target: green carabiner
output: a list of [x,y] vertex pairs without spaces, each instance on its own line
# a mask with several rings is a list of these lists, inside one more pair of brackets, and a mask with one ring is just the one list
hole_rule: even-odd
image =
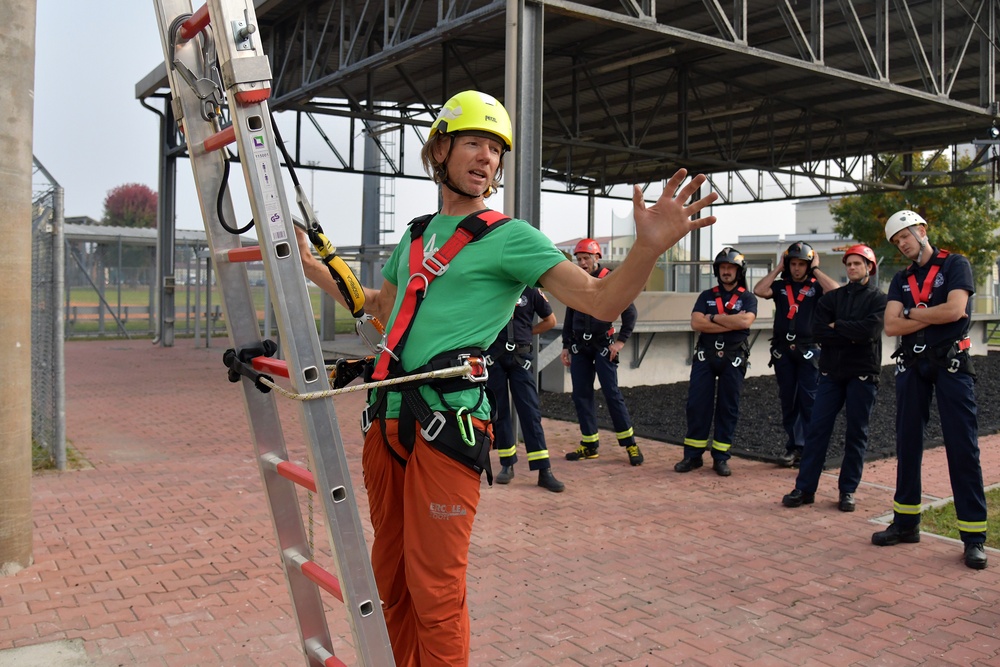
[[[475,441],[473,437],[474,431],[474,427],[472,415],[468,413],[468,409],[463,406],[456,411],[457,422],[460,434],[463,441],[467,446],[471,447],[475,446]],[[468,427],[463,420],[463,413],[466,413],[465,416],[468,422]]]

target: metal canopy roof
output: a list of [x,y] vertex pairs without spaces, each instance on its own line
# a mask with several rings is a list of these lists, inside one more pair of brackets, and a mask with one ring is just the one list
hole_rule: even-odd
[[[536,34],[519,40],[519,57],[542,68],[541,163],[545,179],[565,183],[567,189],[606,192],[616,184],[659,181],[679,166],[712,175],[713,186],[730,202],[810,196],[862,189],[880,178],[879,154],[942,150],[988,137],[997,115],[996,54],[1000,0],[772,0],[737,0],[723,4],[714,0],[596,0],[589,2],[547,0],[526,3],[544,17]],[[438,106],[453,93],[472,87],[503,97],[507,57],[507,3],[502,1],[341,0],[299,1],[257,2],[258,19],[274,77],[272,107],[313,116],[327,114],[406,125],[429,125]],[[344,170],[363,172],[352,156],[341,160]],[[979,160],[989,159],[992,146],[982,147]],[[393,163],[390,175],[409,176]]]

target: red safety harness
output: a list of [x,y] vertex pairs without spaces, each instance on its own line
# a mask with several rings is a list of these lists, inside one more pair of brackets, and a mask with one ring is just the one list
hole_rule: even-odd
[[814,275],[810,281],[799,290],[798,297],[796,298],[791,284],[784,285],[789,307],[787,319],[793,320],[797,314],[802,302],[817,281]]
[[910,288],[910,294],[915,307],[919,308],[928,306],[935,279],[939,272],[946,258],[950,252],[946,250],[939,250],[938,254],[931,260],[931,265],[929,270],[923,281],[922,285],[918,285],[915,274],[915,268],[912,264],[907,270],[907,281]]
[[717,284],[713,289],[718,314],[730,314],[734,311],[732,309],[735,305],[743,293],[746,292],[746,288],[739,286],[725,305],[723,305],[720,289]]
[[[410,222],[409,266],[411,273],[406,285],[403,298],[371,377],[375,380],[455,366],[473,358],[478,358],[477,370],[471,375],[458,378],[412,381],[398,386],[375,388],[371,403],[362,416],[362,428],[366,433],[372,422],[377,418],[387,445],[385,422],[386,398],[389,391],[398,391],[402,397],[398,425],[398,441],[411,452],[415,442],[416,423],[420,424],[422,437],[435,449],[479,473],[486,472],[488,483],[493,484],[489,456],[492,439],[489,433],[474,427],[471,414],[479,407],[452,409],[444,399],[444,394],[477,386],[481,389],[480,404],[485,394],[483,384],[488,376],[483,350],[477,349],[454,350],[437,355],[422,367],[415,369],[402,369],[401,354],[421,304],[431,283],[448,269],[450,263],[465,246],[478,240],[511,219],[501,213],[487,209],[470,215],[460,222],[455,232],[433,256],[424,258],[422,236],[433,215],[422,216]],[[430,384],[447,408],[445,412],[433,410],[420,393],[419,386]],[[390,447],[389,450],[402,466],[407,464]]]
[[372,376],[376,380],[386,379],[392,373],[399,370],[402,349],[411,329],[420,305],[425,297],[430,284],[438,277],[444,274],[452,260],[467,244],[482,238],[485,234],[511,219],[507,216],[492,210],[486,209],[470,215],[460,222],[455,232],[433,256],[424,258],[422,235],[434,214],[418,217],[410,223],[409,265],[411,273],[406,286],[403,299],[388,336],[383,352],[379,358]]

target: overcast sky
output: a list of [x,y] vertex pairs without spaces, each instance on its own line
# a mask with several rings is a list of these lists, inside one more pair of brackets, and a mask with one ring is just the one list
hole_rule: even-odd
[[[144,183],[156,191],[159,117],[135,100],[135,84],[151,71],[163,57],[152,0],[91,0],[84,2],[68,0],[37,0],[34,138],[34,154],[65,190],[65,215],[102,218],[104,199],[110,189],[126,183]],[[315,192],[314,206],[329,232],[333,227],[327,216],[337,213],[336,226],[344,232],[333,240],[340,246],[360,243],[361,177],[317,172],[314,186],[307,172],[298,177]],[[740,234],[794,233],[794,209],[789,203],[777,203],[719,208],[714,212],[721,218],[713,233],[713,249],[735,242]],[[556,242],[583,235],[586,230],[586,201],[583,196],[543,195],[541,229]],[[432,210],[436,204],[435,190],[429,185],[399,178],[396,188],[397,234],[411,217]],[[178,229],[202,229],[202,223],[188,160],[178,161]],[[610,235],[612,212],[627,216],[632,204],[622,201],[604,202],[595,206],[595,235]],[[235,171],[230,180],[238,216],[248,215],[241,180]],[[502,194],[489,199],[492,206],[502,210]]]

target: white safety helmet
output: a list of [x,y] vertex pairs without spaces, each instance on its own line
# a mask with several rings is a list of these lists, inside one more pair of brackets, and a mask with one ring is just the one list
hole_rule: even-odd
[[887,240],[891,242],[892,237],[897,233],[902,230],[915,225],[920,225],[927,226],[927,222],[918,213],[908,210],[903,210],[895,213],[889,217],[885,225],[885,233]]

